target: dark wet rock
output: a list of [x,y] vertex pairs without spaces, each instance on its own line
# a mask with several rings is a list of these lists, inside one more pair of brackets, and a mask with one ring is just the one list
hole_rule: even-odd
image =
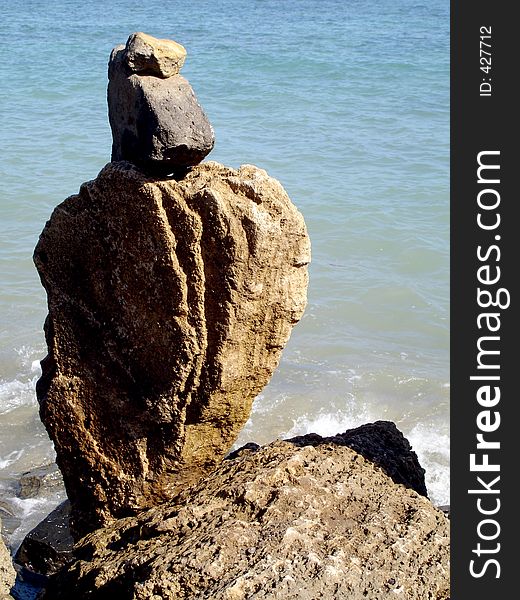
[[72,560],[73,540],[70,533],[69,527],[70,505],[69,501],[65,501],[54,510],[25,537],[15,556],[15,562],[33,573],[47,576],[56,572]]
[[14,600],[41,600],[44,596],[44,592],[48,583],[49,579],[47,576],[41,575],[28,570],[23,567],[17,566],[17,577],[14,585],[11,591],[11,594]]
[[238,457],[244,452],[254,452],[260,449],[260,447],[257,443],[250,442],[229,453],[225,458],[227,460],[232,460]]

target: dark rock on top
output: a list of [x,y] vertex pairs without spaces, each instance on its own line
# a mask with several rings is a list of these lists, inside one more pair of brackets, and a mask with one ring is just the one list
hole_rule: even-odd
[[136,52],[136,39],[133,35],[126,46],[118,46],[113,50],[109,64],[108,104],[109,118],[113,136],[112,161],[128,160],[151,174],[163,175],[181,171],[199,163],[212,150],[214,143],[214,132],[188,81],[178,74],[164,78],[164,69],[160,77],[156,75],[158,61],[148,61],[149,68],[142,73],[134,73],[136,63],[142,66],[145,54]]
[[393,422],[385,421],[378,421],[374,423],[366,424],[337,435],[323,438],[316,434],[311,434],[300,436],[287,440],[300,446],[311,445],[315,446],[325,443],[331,443],[348,446],[379,466],[397,483],[402,484],[416,491],[423,496],[428,496],[425,481],[425,470],[421,467],[416,454],[412,449],[410,444]]

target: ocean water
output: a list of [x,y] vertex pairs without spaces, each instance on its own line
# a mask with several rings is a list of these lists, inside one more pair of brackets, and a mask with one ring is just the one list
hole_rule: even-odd
[[438,504],[449,503],[449,245],[448,173],[449,153],[449,5],[447,0],[332,0],[110,1],[27,0],[17,3],[0,0],[1,23],[0,153],[0,514],[13,547],[64,495],[56,488],[38,498],[19,499],[19,475],[53,460],[53,449],[38,418],[34,389],[45,348],[42,329],[47,303],[32,262],[32,250],[53,207],[95,176],[110,157],[111,140],[106,107],[106,65],[111,48],[139,30],[181,42],[189,51],[183,74],[189,79],[216,132],[216,145],[209,158],[234,166],[253,162],[281,181],[306,220],[313,247],[308,306],[301,323],[295,328],[277,373],[256,401],[252,415],[237,443],[265,441],[311,431],[330,435],[375,419],[392,419],[411,441],[425,469],[431,499]]

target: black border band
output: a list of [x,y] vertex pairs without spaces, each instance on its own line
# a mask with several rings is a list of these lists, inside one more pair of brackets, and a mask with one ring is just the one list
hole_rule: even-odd
[[513,55],[520,54],[514,47],[512,3],[459,0],[451,3],[451,468],[452,599],[471,600],[507,598],[516,587],[514,562],[518,516],[512,513],[518,503],[512,492],[517,470],[513,464],[520,456],[517,446],[513,444],[516,409],[520,401],[514,376],[520,369],[516,364],[519,353],[516,340],[520,335],[517,307],[520,252],[516,242],[520,235],[514,216],[520,199],[518,190],[513,189],[520,171],[516,158],[520,154],[514,143],[518,126],[517,112],[513,113],[514,85],[518,68],[513,69]]

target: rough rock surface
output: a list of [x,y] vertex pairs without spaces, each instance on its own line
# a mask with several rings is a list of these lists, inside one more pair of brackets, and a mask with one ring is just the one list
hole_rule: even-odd
[[316,445],[324,443],[324,441],[348,446],[379,466],[397,483],[401,483],[427,497],[427,491],[425,481],[425,470],[421,467],[416,454],[411,448],[410,444],[392,421],[379,421],[363,425],[332,437],[324,438],[313,434],[293,438],[289,440],[297,444],[301,443],[305,445],[312,444]]
[[42,376],[37,385],[41,417],[54,443],[72,509],[71,526],[76,538],[116,518],[159,503],[218,464],[249,417],[252,401],[270,379],[294,324],[301,318],[306,302],[310,245],[303,219],[281,186],[261,169],[246,165],[235,171],[213,162],[197,165],[180,181],[149,179],[129,163],[111,163],[102,170],[97,179],[82,186],[79,194],[58,205],[42,233],[33,257],[48,296],[49,314],[45,327],[49,354],[42,362]]
[[109,64],[108,104],[109,118],[113,136],[112,161],[127,160],[154,174],[166,174],[179,171],[200,162],[212,150],[214,143],[214,132],[189,83],[180,75],[164,78],[146,74],[138,74],[131,71],[126,59],[129,49],[124,46],[118,46],[113,50]]
[[[0,534],[0,600],[11,597],[9,593],[16,579],[16,574],[12,562],[12,558],[9,551],[5,545],[2,535]],[[1,533],[1,520],[0,522],[0,531]]]
[[25,537],[15,556],[15,562],[32,572],[44,575],[49,575],[57,571],[72,560],[73,541],[70,534],[68,522],[70,514],[70,503],[65,500],[30,532]]
[[129,36],[126,46],[125,60],[130,70],[135,73],[144,73],[164,78],[170,77],[179,73],[184,63],[186,56],[186,51],[184,47],[173,40],[159,39],[141,32],[137,32]]
[[379,468],[348,447],[326,442],[316,445],[276,442],[257,451],[242,452],[237,459],[224,461],[215,472],[165,505],[117,522],[88,536],[79,543],[76,562],[52,581],[46,599],[57,600],[73,597],[136,599],[176,599],[247,600],[341,598],[352,600],[446,600],[449,596],[449,527],[447,518],[425,498],[409,488],[396,484]]

